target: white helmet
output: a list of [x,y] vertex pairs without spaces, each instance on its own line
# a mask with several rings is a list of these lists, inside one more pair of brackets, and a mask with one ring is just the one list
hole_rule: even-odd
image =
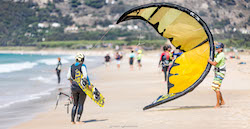
[[84,54],[80,53],[77,53],[76,58],[75,56],[76,61],[83,62],[85,57]]

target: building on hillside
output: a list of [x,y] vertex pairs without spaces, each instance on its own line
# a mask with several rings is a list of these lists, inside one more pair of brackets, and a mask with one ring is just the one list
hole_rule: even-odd
[[106,0],[105,3],[108,4],[114,4],[115,2],[115,0]]
[[250,34],[250,30],[244,28],[240,28],[239,31],[243,34]]
[[60,27],[62,25],[58,23],[53,23],[52,22],[51,27],[56,28]]
[[127,29],[130,30],[137,30],[138,28],[138,26],[136,25],[127,25]]
[[41,28],[48,28],[49,27],[49,23],[45,22],[43,23],[38,23],[38,27]]
[[79,29],[75,24],[71,26],[67,26],[64,30],[65,33],[78,33]]

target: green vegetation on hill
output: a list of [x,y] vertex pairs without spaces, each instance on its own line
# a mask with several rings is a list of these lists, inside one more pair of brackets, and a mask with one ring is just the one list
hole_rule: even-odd
[[[50,47],[65,47],[69,46],[71,48],[83,47],[87,44],[98,44],[97,41],[105,34],[102,40],[110,42],[113,40],[115,44],[119,44],[135,45],[140,39],[142,43],[146,42],[144,46],[151,46],[149,45],[157,46],[166,40],[157,34],[149,25],[144,22],[139,21],[131,21],[127,24],[122,24],[124,25],[122,29],[112,29],[105,35],[106,31],[99,30],[93,31],[88,31],[94,29],[98,26],[107,27],[116,21],[110,17],[120,16],[123,12],[137,5],[128,4],[128,1],[122,0],[115,0],[115,4],[105,3],[105,0],[53,0],[53,2],[49,2],[45,7],[41,8],[30,0],[27,2],[12,2],[12,0],[7,0],[5,1],[1,1],[0,8],[0,46],[27,46]],[[212,0],[217,3],[214,8],[209,4],[208,10],[198,10],[200,16],[208,18],[209,17],[213,18],[209,24],[210,29],[217,29],[221,32],[225,30],[225,34],[215,34],[213,39],[226,43],[227,46],[232,46],[246,48],[250,48],[250,34],[242,34],[242,32],[233,32],[229,30],[235,28],[248,28],[250,24],[250,16],[244,11],[249,8],[241,2],[233,0]],[[245,9],[236,13],[238,19],[248,19],[242,23],[242,26],[237,26],[231,17],[221,17],[222,13],[216,12],[218,9],[222,8],[228,11],[228,7],[236,9],[239,4]],[[87,18],[87,14],[92,14],[91,18],[95,19],[92,24],[79,24],[71,19],[83,16]],[[65,28],[74,24],[79,28],[82,27],[85,29],[79,29],[79,32],[75,33],[68,33],[64,32]],[[143,30],[129,30],[125,28],[128,25],[138,25]],[[59,23],[60,27],[52,27],[51,23]],[[47,27],[38,27],[38,24],[47,24]],[[68,9],[68,11],[64,11],[63,9]],[[121,39],[125,41],[117,41]],[[93,42],[88,41],[93,39]],[[244,1],[249,2],[249,0]],[[74,15],[70,14],[74,13]]]
[[71,7],[75,8],[79,6],[80,4],[81,6],[81,2],[78,0],[71,0],[70,5],[71,3]]
[[85,0],[85,4],[88,6],[95,8],[100,8],[104,6],[105,4],[105,0]]
[[241,33],[237,31],[235,32],[224,34],[214,35],[214,39],[218,41],[226,44],[226,47],[233,47],[242,48],[246,48],[250,49],[250,35],[248,34],[241,34]]
[[[31,2],[17,2],[17,3],[9,1],[2,1],[0,5],[0,29],[0,45],[2,46],[19,45],[17,46],[30,45],[26,43],[30,43],[43,40],[42,39],[42,38],[48,35],[52,35],[56,33],[63,32],[63,27],[66,26],[71,25],[73,24],[72,20],[70,16],[62,16],[60,10],[56,9],[54,4],[49,2],[47,7],[45,8],[40,8],[35,4]],[[42,22],[47,22],[51,23],[55,22],[60,23],[61,27],[59,28],[53,28],[48,31],[44,29],[40,28],[40,31],[38,32],[39,28],[37,27],[38,23],[44,23]],[[55,15],[51,15],[51,13],[57,14]],[[24,34],[29,34],[27,35]]]

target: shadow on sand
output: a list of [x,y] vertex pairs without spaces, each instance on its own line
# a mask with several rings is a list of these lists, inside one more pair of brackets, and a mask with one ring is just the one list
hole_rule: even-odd
[[169,111],[182,110],[188,110],[199,109],[203,109],[214,108],[214,106],[181,106],[183,107],[171,108],[165,109],[161,109],[151,110],[154,111]]
[[92,120],[87,120],[82,122],[87,123],[96,122],[107,121],[109,119],[98,119],[100,120],[94,119],[90,119]]

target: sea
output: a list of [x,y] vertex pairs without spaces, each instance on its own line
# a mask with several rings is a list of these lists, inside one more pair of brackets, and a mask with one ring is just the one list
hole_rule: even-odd
[[[69,89],[65,91],[70,92],[70,84],[66,77],[69,67],[75,62],[74,55],[60,55],[38,54],[7,54],[0,54],[0,129],[4,129],[9,128],[28,120],[32,119],[37,113],[44,112],[48,110],[55,105],[59,89]],[[97,67],[102,65],[103,57],[95,56],[87,56],[85,60],[85,64],[87,65],[89,76],[91,80],[97,79],[91,74],[91,70]],[[58,60],[57,59],[59,56],[62,60],[61,61],[62,65],[61,80],[60,84],[57,83],[57,77],[55,69],[57,65]]]

